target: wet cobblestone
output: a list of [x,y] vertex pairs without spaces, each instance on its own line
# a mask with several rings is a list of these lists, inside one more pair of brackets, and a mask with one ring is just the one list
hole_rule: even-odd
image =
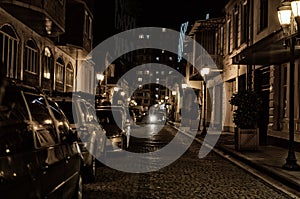
[[98,168],[98,175],[95,183],[88,184],[84,185],[84,199],[108,198],[110,199],[125,198],[148,199],[156,199],[195,198],[235,198],[239,199],[266,198],[288,198],[290,197],[278,191],[269,185],[214,153],[210,152],[207,157],[199,160],[198,155],[200,144],[195,141],[184,155],[172,164],[158,171],[149,173],[134,174],[117,171],[107,167],[102,167]]

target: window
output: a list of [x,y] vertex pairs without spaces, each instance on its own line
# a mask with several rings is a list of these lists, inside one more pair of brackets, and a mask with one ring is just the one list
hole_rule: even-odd
[[34,41],[30,39],[30,40],[27,41],[25,47],[25,58],[24,56],[25,63],[25,71],[35,74],[39,73],[38,72],[39,62],[39,56],[37,47]]
[[281,119],[286,118],[288,117],[287,108],[287,101],[288,103],[287,95],[288,97],[287,92],[288,92],[287,83],[287,65],[284,65],[281,69],[281,87],[282,85],[281,94],[281,103],[280,103],[282,107],[281,108]]
[[249,5],[247,1],[246,0],[242,6],[241,21],[241,43],[243,43],[248,41],[249,33]]
[[218,54],[223,55],[224,51],[224,27],[221,27],[220,30],[220,53]]
[[298,102],[298,119],[300,119],[300,68],[299,70],[300,64],[297,65],[298,73],[298,100],[297,98]]
[[63,58],[58,58],[56,62],[56,82],[63,83],[64,79],[64,63],[62,59]]
[[233,38],[233,45],[235,46],[233,46],[235,50],[238,46],[238,40],[239,36],[238,38],[239,28],[239,10],[238,6],[235,6],[234,14],[233,23],[233,32],[234,30],[233,35],[234,33]]
[[14,30],[8,25],[4,25],[0,30],[0,61],[4,64],[6,76],[10,78],[17,78],[17,68],[18,62],[17,64],[18,46],[18,39],[16,35]]
[[260,25],[259,30],[261,31],[267,27],[268,25],[268,0],[260,0]]
[[74,75],[73,68],[71,64],[68,64],[66,70],[66,85],[69,87],[73,87],[73,83]]
[[228,32],[227,39],[228,53],[228,54],[231,53],[232,49],[231,48],[231,44],[230,46],[231,42],[231,21],[229,20],[227,24],[227,30],[228,28],[227,34]]
[[44,50],[43,57],[43,77],[47,79],[50,79],[51,75],[51,69],[53,66],[53,57],[51,52],[49,48],[47,46]]
[[89,39],[91,39],[92,35],[92,20],[91,15],[90,17],[87,11],[85,11],[85,32]]

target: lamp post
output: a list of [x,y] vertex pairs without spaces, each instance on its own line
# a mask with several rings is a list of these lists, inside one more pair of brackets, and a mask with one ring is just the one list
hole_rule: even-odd
[[99,94],[100,96],[101,94],[101,84],[104,79],[104,75],[100,73],[97,73],[96,76],[97,81],[98,80]]
[[210,73],[210,68],[202,68],[200,72],[202,77],[203,77],[203,88],[204,92],[203,97],[203,129],[201,135],[201,136],[205,136],[207,134],[206,123],[206,91],[207,93],[206,81],[205,77]]
[[[290,75],[289,90],[289,140],[288,157],[286,158],[286,162],[283,166],[284,169],[291,170],[299,170],[300,166],[297,164],[297,160],[295,155],[294,142],[294,84],[295,52],[295,33],[294,20],[296,21],[299,28],[300,20],[299,21],[300,13],[300,1],[293,1],[283,0],[278,8],[278,18],[281,26],[287,39],[289,39],[288,43],[290,52],[290,70],[289,77]],[[299,29],[296,30],[299,31]]]

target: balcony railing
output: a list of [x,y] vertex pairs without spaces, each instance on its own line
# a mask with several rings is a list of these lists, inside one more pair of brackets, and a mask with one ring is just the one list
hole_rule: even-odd
[[65,26],[66,0],[0,0],[0,5],[9,12],[32,28],[41,33],[39,27],[44,27],[45,18],[49,18],[52,22],[52,26],[53,31],[51,32],[60,34],[60,33],[64,32]]

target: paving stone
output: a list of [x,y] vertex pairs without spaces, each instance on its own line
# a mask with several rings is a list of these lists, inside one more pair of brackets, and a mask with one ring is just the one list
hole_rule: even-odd
[[[149,173],[133,174],[119,171],[106,167],[97,168],[99,172],[95,183],[87,184],[84,185],[84,199],[94,199],[98,198],[117,199],[123,198],[146,199],[169,199],[186,198],[190,199],[203,198],[216,198],[220,199],[237,198],[253,199],[258,198],[290,198],[285,194],[278,191],[273,187],[219,156],[215,153],[211,152],[203,159],[198,159],[198,153],[201,145],[195,141],[184,155],[176,161],[168,166],[157,171]],[[159,133],[163,133],[166,138],[166,134],[170,137],[174,136],[174,132],[170,129],[165,129]],[[144,148],[130,149],[133,151],[152,151],[151,146]],[[144,147],[140,144],[132,146],[139,147]]]

